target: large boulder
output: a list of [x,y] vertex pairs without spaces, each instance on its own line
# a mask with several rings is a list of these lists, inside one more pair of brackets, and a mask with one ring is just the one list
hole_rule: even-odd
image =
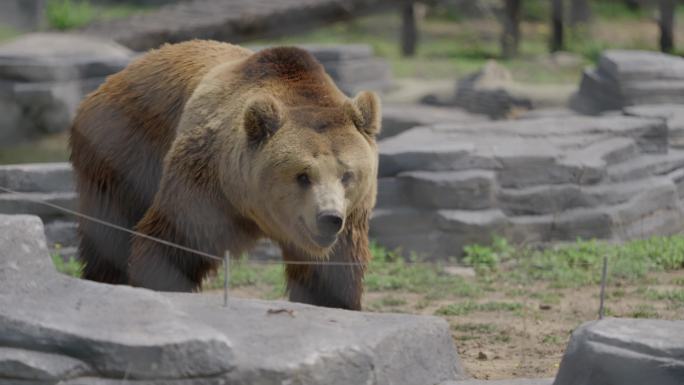
[[14,40],[0,45],[0,105],[4,112],[0,121],[0,141],[16,140],[40,133],[62,131],[67,128],[82,97],[103,82],[105,77],[124,68],[133,57],[132,51],[108,40],[82,35],[55,33],[35,33],[24,35]]
[[519,243],[546,243],[596,238],[616,241],[655,235],[668,235],[681,231],[684,226],[684,151],[668,146],[668,136],[672,131],[666,120],[650,115],[628,116],[618,115],[595,117],[567,114],[509,121],[477,121],[430,125],[413,128],[379,142],[380,156],[378,207],[371,218],[371,236],[386,247],[400,248],[407,254],[414,252],[428,260],[462,256],[463,246],[473,243],[489,243],[494,236],[502,236]]
[[657,52],[621,50],[608,50],[601,55],[597,68],[585,70],[578,93],[574,97],[570,104],[573,109],[586,114],[597,114],[610,110],[618,110],[626,106],[646,104],[679,103],[684,103],[684,58]]
[[670,146],[676,148],[684,148],[684,104],[648,104],[625,107],[623,111],[625,115],[632,116],[648,117],[664,119],[666,121],[668,128]]
[[684,379],[684,321],[621,319],[606,319],[585,323],[573,333],[561,363],[554,385],[592,385],[599,384],[640,385],[647,384],[670,385],[680,385]]
[[47,253],[42,224],[37,217],[0,215],[0,384],[30,383],[91,384],[124,385],[132,382],[142,385],[179,384],[351,384],[436,384],[465,377],[446,322],[436,317],[366,313],[316,307],[286,302],[230,299],[228,307],[222,307],[222,296],[209,294],[158,293],[143,289],[103,284],[67,277],[56,272]]
[[495,119],[500,119],[515,115],[532,108],[532,103],[530,99],[514,91],[514,82],[510,72],[495,61],[489,60],[481,70],[459,81],[457,85],[454,100],[455,105],[463,108],[469,112],[483,114]]

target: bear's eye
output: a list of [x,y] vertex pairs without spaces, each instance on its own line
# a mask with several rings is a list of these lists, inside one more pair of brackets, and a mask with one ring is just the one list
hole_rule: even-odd
[[343,184],[343,185],[347,185],[353,180],[354,176],[354,175],[352,172],[348,171],[344,173],[341,180]]
[[310,186],[311,182],[309,177],[308,174],[304,173],[299,173],[296,178],[297,182],[300,186],[304,188]]

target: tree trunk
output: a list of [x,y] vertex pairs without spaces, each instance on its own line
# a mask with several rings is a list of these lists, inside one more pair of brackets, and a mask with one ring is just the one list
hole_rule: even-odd
[[572,27],[589,22],[591,15],[591,9],[588,0],[572,0],[570,5],[570,9],[569,22]]
[[676,0],[660,0],[659,9],[660,47],[662,52],[671,53],[674,49],[674,36],[673,32],[674,26],[674,19]]
[[406,1],[401,5],[402,19],[401,45],[402,55],[406,57],[414,56],[415,54],[418,36],[416,18],[415,5],[413,1]]
[[564,13],[563,0],[552,0],[551,15],[551,28],[552,32],[551,41],[550,47],[552,52],[563,50],[564,46],[564,36],[563,15]]
[[520,26],[521,0],[504,0],[503,28],[501,37],[502,57],[508,59],[517,56],[520,38]]

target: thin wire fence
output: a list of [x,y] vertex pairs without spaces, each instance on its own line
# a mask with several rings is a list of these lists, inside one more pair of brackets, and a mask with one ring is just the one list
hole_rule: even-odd
[[[228,251],[221,257],[176,243],[152,236],[102,220],[44,200],[27,193],[0,186],[0,191],[10,194],[22,196],[38,204],[43,205],[73,216],[97,223],[104,226],[175,248],[200,256],[223,262],[224,273],[223,282],[223,304],[227,307],[229,287],[230,265],[240,262],[231,257]],[[350,262],[315,260],[300,261],[284,260],[252,260],[248,263],[262,265],[302,265],[346,267],[351,266],[368,266],[366,262]],[[600,285],[600,301],[598,314],[601,319],[604,315],[605,291],[607,280],[608,257],[603,257],[603,264],[584,262],[576,263],[572,266],[587,268],[598,268],[602,267]],[[402,259],[402,263],[409,265],[424,265],[443,268],[451,267],[470,268],[478,268],[490,265],[483,263],[445,262],[441,261],[435,262]],[[554,266],[531,266],[536,269],[552,270]]]

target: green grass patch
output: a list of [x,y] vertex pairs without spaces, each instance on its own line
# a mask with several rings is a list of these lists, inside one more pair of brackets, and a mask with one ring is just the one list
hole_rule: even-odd
[[466,302],[455,303],[446,305],[439,308],[435,311],[435,315],[448,316],[461,316],[469,314],[473,312],[482,312],[515,311],[520,310],[524,307],[521,303],[501,302],[492,301],[494,302],[477,303],[470,301],[464,301]]
[[551,305],[555,305],[560,303],[562,299],[564,294],[553,291],[541,291],[539,292],[535,292],[530,295],[531,298],[539,300],[542,304]]
[[95,14],[93,6],[86,0],[48,0],[46,7],[46,19],[50,27],[59,30],[66,30],[81,27],[91,22]]
[[130,4],[93,4],[88,0],[48,0],[45,10],[45,17],[50,28],[60,30],[67,30],[79,28],[97,20],[105,20],[129,17],[135,14],[147,12],[156,8],[150,6]]
[[655,237],[644,240],[636,240],[620,245],[614,245],[593,240],[589,241],[579,240],[573,244],[561,246],[539,251],[520,250],[517,254],[518,266],[509,274],[524,283],[529,279],[547,281],[557,288],[574,287],[589,284],[596,284],[600,281],[602,265],[604,256],[608,257],[608,271],[610,280],[622,280],[628,282],[636,282],[641,279],[647,279],[646,275],[651,272],[667,271],[684,268],[684,236],[672,236],[670,237]]
[[494,334],[497,330],[497,326],[493,324],[479,323],[457,323],[450,326],[453,331],[471,334]]
[[475,297],[481,295],[481,289],[478,284],[460,277],[456,277],[445,274],[439,263],[431,264],[421,263],[413,264],[411,260],[407,261],[398,254],[372,243],[371,248],[373,256],[365,277],[366,291],[404,291],[418,293],[427,293],[431,299],[437,299],[444,295],[451,295],[461,297]]
[[10,26],[4,25],[0,25],[0,42],[1,42],[12,39],[20,35],[22,33],[21,32]]
[[374,311],[379,311],[392,310],[407,304],[407,302],[405,299],[395,296],[391,295],[387,295],[376,301],[370,302],[367,309]]
[[644,304],[640,304],[635,307],[629,315],[632,318],[647,318],[654,319],[661,318],[656,310],[652,305]]
[[665,301],[669,302],[677,307],[684,306],[684,289],[661,290],[649,289],[644,293],[646,298],[653,300]]
[[506,239],[501,237],[494,237],[491,246],[485,246],[477,244],[468,245],[463,248],[464,254],[463,260],[466,264],[474,267],[477,271],[481,272],[495,270],[501,262],[511,257],[515,250],[512,246],[510,246]]

